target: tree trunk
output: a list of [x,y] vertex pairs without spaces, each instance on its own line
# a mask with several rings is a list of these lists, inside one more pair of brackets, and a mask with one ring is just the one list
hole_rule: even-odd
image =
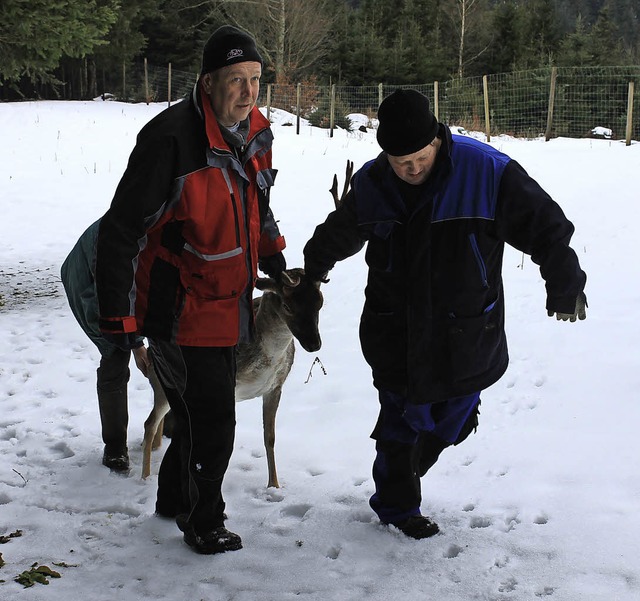
[[458,74],[459,78],[463,78],[464,49],[464,46],[466,30],[467,2],[467,0],[459,0],[460,29],[460,33],[458,53]]
[[275,70],[276,82],[284,81],[285,72],[284,65],[285,46],[286,28],[286,13],[285,0],[280,0],[278,20],[278,24],[277,43],[275,59]]

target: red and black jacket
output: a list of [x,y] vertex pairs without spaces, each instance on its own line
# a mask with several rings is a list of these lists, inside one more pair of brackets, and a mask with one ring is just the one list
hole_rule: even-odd
[[96,273],[101,331],[116,334],[136,333],[189,346],[233,346],[240,336],[242,299],[250,296],[256,276],[258,259],[281,251],[286,246],[269,208],[269,192],[275,177],[271,162],[272,134],[268,121],[255,107],[250,115],[250,128],[245,147],[238,154],[225,142],[208,100],[196,87],[192,96],[160,113],[142,129],[110,208],[102,218],[98,237]]

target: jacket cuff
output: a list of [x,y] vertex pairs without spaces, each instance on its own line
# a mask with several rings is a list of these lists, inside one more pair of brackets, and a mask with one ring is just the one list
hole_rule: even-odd
[[133,333],[137,331],[137,322],[135,316],[125,316],[127,317],[107,318],[100,318],[99,323],[100,332],[113,333]]
[[268,257],[276,254],[282,251],[286,248],[286,241],[282,235],[277,236],[275,239],[270,239],[266,236],[263,235],[260,240],[258,248],[258,253],[259,257]]

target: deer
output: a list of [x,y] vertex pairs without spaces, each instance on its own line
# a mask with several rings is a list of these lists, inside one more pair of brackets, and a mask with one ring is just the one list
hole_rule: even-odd
[[[321,348],[321,339],[318,328],[319,314],[323,301],[319,283],[304,278],[304,269],[295,268],[283,271],[279,278],[257,278],[255,287],[264,293],[253,300],[255,335],[253,342],[239,344],[236,348],[237,372],[235,394],[236,403],[262,396],[263,420],[263,435],[268,467],[268,487],[279,488],[275,457],[275,423],[283,386],[291,370],[295,354],[294,337],[307,352],[315,352]],[[164,418],[169,410],[169,405],[155,372],[150,370],[149,378],[154,392],[154,405],[144,425],[142,478],[146,479],[151,474],[151,453],[161,445]]]

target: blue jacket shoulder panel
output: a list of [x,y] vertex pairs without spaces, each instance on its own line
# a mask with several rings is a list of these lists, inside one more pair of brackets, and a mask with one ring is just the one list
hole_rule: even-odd
[[364,164],[362,168],[355,174],[352,182],[358,225],[364,225],[385,222],[392,222],[397,221],[399,217],[404,211],[404,204],[397,188],[392,181],[391,168],[385,159],[384,164],[377,158]]
[[444,221],[449,219],[474,218],[494,220],[500,183],[505,168],[511,159],[491,146],[465,136],[453,135],[450,159],[451,167],[448,177],[435,195],[432,222]]

